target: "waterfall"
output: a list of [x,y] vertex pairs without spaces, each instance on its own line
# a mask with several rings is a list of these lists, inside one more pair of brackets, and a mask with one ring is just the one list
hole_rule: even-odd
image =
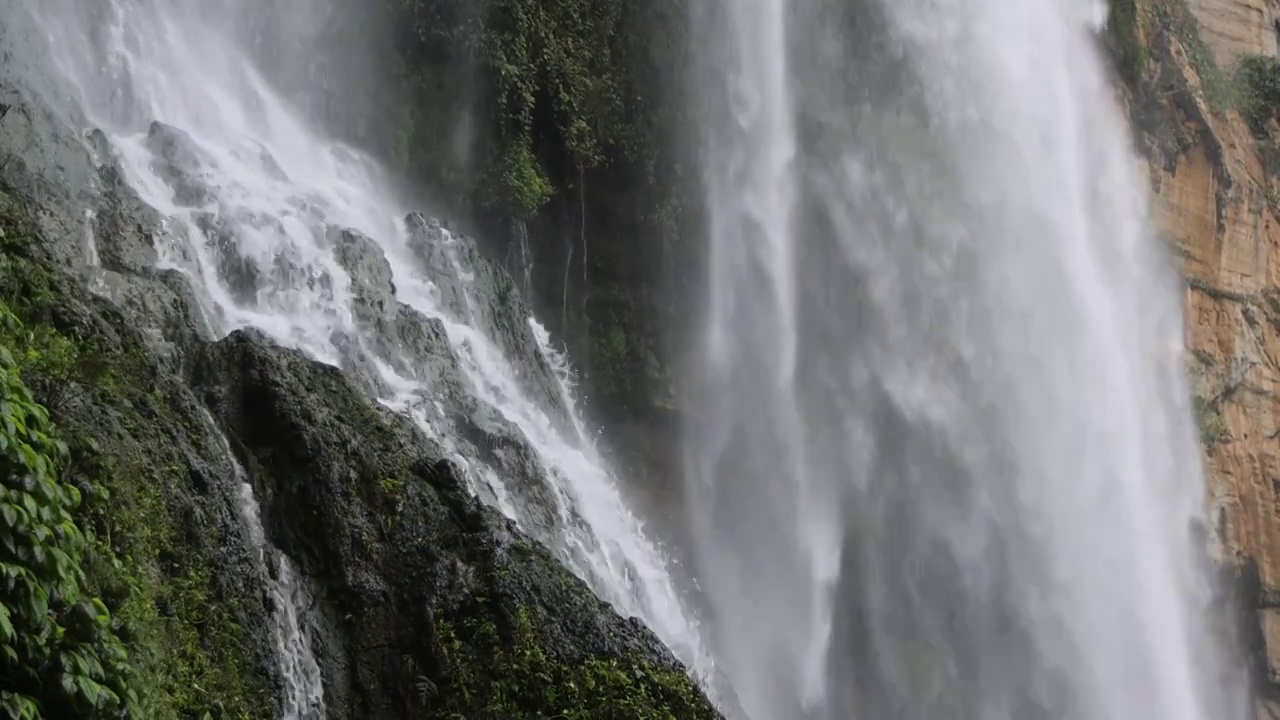
[[697,89],[703,139],[709,256],[700,350],[689,375],[692,416],[685,446],[690,524],[712,651],[752,720],[863,718],[1049,718],[1103,720],[1154,717],[1193,720],[1240,716],[1238,687],[1225,687],[1205,621],[1209,583],[1196,564],[1191,528],[1201,520],[1205,488],[1184,369],[1177,278],[1149,227],[1144,187],[1096,47],[1097,4],[1044,0],[737,0],[699,9],[706,72]]
[[[480,254],[474,242],[396,199],[396,183],[368,154],[329,137],[308,114],[306,75],[320,50],[308,42],[314,22],[330,8],[325,0],[285,4],[239,0],[0,0],[7,49],[20,61],[5,69],[61,119],[84,131],[102,131],[95,156],[115,166],[128,186],[157,217],[154,265],[184,272],[215,335],[254,326],[279,342],[349,371],[378,401],[409,416],[452,456],[475,492],[557,553],[566,565],[623,614],[640,617],[688,664],[703,660],[698,630],[667,570],[667,559],[623,502],[616,479],[597,452],[574,405],[563,357],[553,354],[544,330],[533,320],[514,281]],[[285,557],[272,554],[250,493],[245,498],[245,517],[270,572],[283,645],[302,677],[310,678],[313,664],[305,656],[305,608],[289,600],[304,583]],[[308,680],[287,687],[291,718],[320,709],[319,685]],[[522,263],[532,261],[522,241]]]
[[306,606],[307,593],[301,586],[289,558],[271,546],[266,539],[257,501],[241,466],[236,461],[235,466],[240,483],[238,499],[252,546],[264,576],[272,603],[276,652],[283,688],[281,720],[321,720],[324,716],[323,688],[320,670],[311,648],[309,633],[304,626],[299,609]]

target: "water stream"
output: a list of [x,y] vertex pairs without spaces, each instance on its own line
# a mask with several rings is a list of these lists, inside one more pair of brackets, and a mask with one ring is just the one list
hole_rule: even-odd
[[1224,688],[1205,624],[1209,585],[1196,566],[1191,527],[1202,520],[1203,476],[1182,359],[1182,321],[1176,274],[1149,228],[1145,190],[1097,48],[1098,4],[1054,0],[738,0],[709,15],[704,53],[716,84],[701,88],[710,253],[702,347],[690,385],[695,408],[686,451],[698,577],[706,593],[712,649],[753,719],[901,718],[1122,720],[1140,717],[1198,720],[1239,716],[1237,688]]
[[322,720],[324,716],[323,686],[321,672],[312,651],[309,631],[301,615],[302,609],[309,606],[308,595],[302,586],[288,557],[270,545],[266,537],[257,500],[241,466],[236,462],[236,472],[240,481],[238,502],[272,601],[276,652],[283,688],[280,720]]

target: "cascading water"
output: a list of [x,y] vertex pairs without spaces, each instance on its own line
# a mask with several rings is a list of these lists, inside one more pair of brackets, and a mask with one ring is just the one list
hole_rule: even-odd
[[704,10],[711,81],[701,89],[710,249],[704,344],[691,381],[695,406],[686,450],[691,524],[713,651],[752,720],[811,718],[1025,718],[1206,720],[1245,716],[1203,624],[1208,584],[1199,572],[1190,533],[1204,503],[1199,454],[1182,366],[1181,317],[1173,271],[1147,227],[1144,189],[1094,43],[1097,4],[1046,0],[811,0],[738,0]]
[[319,359],[351,370],[381,401],[410,415],[460,463],[474,489],[559,553],[566,563],[623,613],[641,616],[686,662],[701,660],[699,638],[670,579],[663,556],[627,509],[573,407],[561,367],[553,367],[546,333],[530,319],[513,282],[480,257],[473,243],[428,218],[398,207],[378,166],[363,154],[318,133],[268,81],[243,41],[248,38],[280,68],[306,67],[309,57],[291,57],[292,39],[307,34],[291,23],[324,12],[324,0],[281,6],[249,0],[0,0],[6,43],[26,43],[19,56],[38,59],[22,80],[70,123],[104,132],[103,162],[117,163],[127,183],[159,216],[158,265],[186,273],[216,334],[250,325]]
[[251,541],[267,583],[274,608],[276,653],[283,685],[281,720],[321,720],[324,716],[323,686],[320,670],[311,648],[310,638],[300,615],[300,608],[306,606],[306,593],[300,586],[291,562],[268,543],[261,520],[259,507],[251,486],[245,478],[243,468],[236,462],[236,470],[240,484],[239,503]]

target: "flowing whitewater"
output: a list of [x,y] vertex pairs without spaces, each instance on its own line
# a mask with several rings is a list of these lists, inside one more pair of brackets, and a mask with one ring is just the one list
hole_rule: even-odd
[[[667,573],[666,560],[628,510],[574,408],[562,357],[552,351],[546,332],[530,317],[514,281],[481,257],[473,241],[400,204],[378,165],[365,155],[322,134],[272,82],[294,80],[291,97],[305,93],[304,69],[315,49],[300,41],[329,6],[321,0],[286,5],[243,0],[0,0],[8,46],[25,66],[18,79],[44,97],[51,110],[81,129],[102,162],[118,164],[124,180],[159,220],[155,262],[188,276],[214,335],[252,326],[284,344],[346,369],[386,404],[409,415],[458,462],[474,491],[559,553],[566,564],[623,613],[639,616],[688,663],[701,661],[698,634]],[[305,617],[281,619],[285,661],[307,670]],[[319,692],[305,682],[285,689],[291,716],[309,717],[322,709]],[[273,582],[282,593],[294,577],[282,557]],[[92,214],[86,217],[87,260],[97,262]],[[251,534],[263,531],[255,512],[248,512]]]
[[1204,498],[1199,451],[1182,364],[1182,319],[1175,273],[1148,226],[1145,192],[1097,47],[1098,3],[1057,0],[739,0],[700,17],[709,72],[699,88],[709,232],[708,279],[702,345],[691,381],[695,406],[687,442],[689,516],[713,651],[752,720],[867,718],[1206,720],[1246,715],[1204,619],[1210,589],[1191,538]]
[[292,564],[287,557],[271,546],[267,541],[257,500],[238,461],[235,468],[240,484],[239,502],[251,543],[263,572],[274,609],[274,630],[276,651],[283,688],[281,707],[281,720],[318,720],[324,717],[323,687],[320,669],[311,648],[311,640],[300,616],[301,609],[308,606],[306,592],[300,585]]

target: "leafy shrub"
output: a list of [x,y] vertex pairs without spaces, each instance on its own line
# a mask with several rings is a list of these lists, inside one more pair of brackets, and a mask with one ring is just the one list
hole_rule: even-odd
[[54,437],[47,411],[33,400],[9,347],[24,334],[18,321],[4,306],[0,306],[0,433],[0,713],[15,718],[69,717],[92,718],[117,717],[133,698],[127,686],[128,657],[104,602],[87,594],[83,564],[88,542],[71,515],[81,502],[78,490],[58,479],[58,468],[65,463],[68,448]]
[[1201,397],[1196,397],[1194,401],[1194,407],[1197,424],[1200,431],[1201,443],[1206,450],[1211,450],[1218,444],[1230,438],[1229,431],[1218,410],[1215,402]]
[[1240,94],[1240,112],[1256,137],[1264,138],[1268,135],[1267,124],[1280,114],[1280,60],[1272,57],[1253,55],[1242,58],[1237,73],[1237,83]]
[[1122,80],[1131,86],[1135,85],[1140,79],[1147,60],[1146,49],[1138,38],[1138,13],[1136,0],[1111,0],[1104,41]]

